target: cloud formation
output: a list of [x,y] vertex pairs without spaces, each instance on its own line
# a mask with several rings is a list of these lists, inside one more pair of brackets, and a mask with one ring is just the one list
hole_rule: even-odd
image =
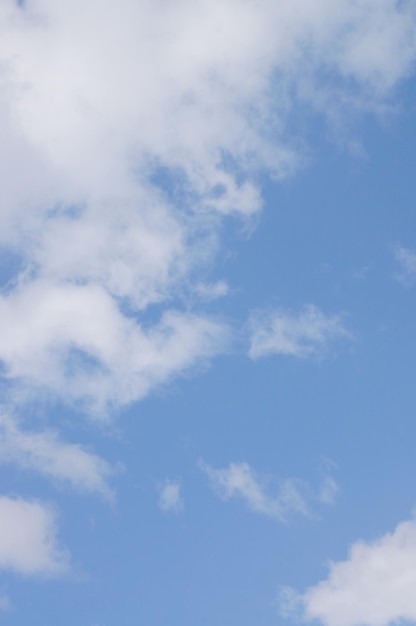
[[414,3],[391,0],[364,0],[358,4],[343,0],[281,0],[175,0],[169,3],[140,0],[55,2],[51,0],[2,1],[0,9],[0,184],[2,191],[0,218],[0,246],[15,270],[0,298],[0,322],[7,340],[0,353],[6,378],[32,389],[47,389],[62,399],[90,406],[97,413],[140,399],[151,390],[224,349],[226,329],[199,310],[190,314],[184,306],[190,288],[194,296],[221,295],[225,289],[201,289],[200,269],[216,255],[222,216],[233,214],[248,219],[262,208],[257,173],[265,170],[278,179],[293,173],[302,157],[296,148],[304,139],[289,136],[286,127],[298,107],[321,113],[334,121],[363,110],[381,111],[395,85],[410,73],[414,57]]
[[[309,138],[291,133],[298,116],[322,116],[338,133],[360,112],[384,113],[396,86],[412,72],[415,55],[415,2],[401,0],[150,0],[0,0],[0,261],[5,268],[0,287],[0,379],[13,411],[0,421],[0,451],[3,462],[12,462],[83,491],[111,495],[109,482],[114,468],[81,445],[65,443],[55,430],[24,431],[12,416],[24,414],[24,403],[45,398],[65,402],[95,418],[104,418],[174,379],[202,366],[229,348],[230,330],[222,319],[206,313],[206,303],[228,293],[227,282],[209,273],[221,245],[221,228],[227,216],[251,223],[262,209],[261,180],[264,173],[277,180],[291,176],[304,161],[304,146]],[[0,567],[26,574],[59,574],[68,567],[69,555],[57,545],[55,514],[40,502],[0,497]],[[235,463],[224,469],[204,468],[215,490],[224,499],[239,497],[254,511],[282,522],[292,512],[308,515],[311,501],[331,502],[337,487],[329,480],[313,498],[303,482],[285,479],[274,488],[245,463]],[[341,320],[311,307],[296,315],[277,312],[253,329],[250,355],[255,358],[275,352],[301,357],[320,355],[332,340],[346,336]],[[168,511],[181,506],[180,485],[171,481],[161,491],[160,507]]]
[[[292,478],[277,481],[275,477],[260,476],[246,462],[230,463],[227,468],[219,469],[213,468],[200,461],[200,467],[208,478],[214,493],[224,500],[229,500],[233,498],[239,498],[245,501],[249,508],[254,511],[281,522],[285,522],[290,514],[296,513],[308,516],[312,515],[311,505],[319,501],[325,504],[331,503],[335,497],[336,485],[335,481],[329,477],[325,477],[323,488],[318,494],[314,494],[307,483],[301,480]],[[327,495],[328,481],[331,480],[331,493]]]
[[42,575],[53,576],[61,574],[69,567],[69,554],[57,545],[55,515],[51,509],[41,503],[0,496],[0,569],[11,570],[24,575]]
[[414,591],[416,587],[416,522],[411,520],[399,524],[393,532],[387,534],[373,542],[358,542],[352,545],[348,557],[345,561],[330,563],[328,578],[300,595],[289,589],[283,590],[283,612],[290,614],[295,611],[305,621],[318,621],[326,626],[385,626],[402,621],[416,622],[416,600]]
[[258,312],[252,316],[250,324],[251,333],[249,355],[254,359],[276,354],[287,355],[302,358],[314,357],[324,355],[333,340],[352,337],[342,323],[342,318],[337,315],[327,315],[314,306],[308,305],[301,312],[295,313],[282,310],[276,310],[268,312]]

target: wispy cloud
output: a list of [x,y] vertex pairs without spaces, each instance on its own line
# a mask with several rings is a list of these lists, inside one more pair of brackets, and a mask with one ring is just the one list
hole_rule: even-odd
[[[249,508],[254,511],[282,522],[286,521],[290,514],[299,514],[307,516],[313,515],[313,505],[320,501],[327,504],[333,501],[333,492],[330,498],[322,498],[322,492],[316,495],[306,482],[295,478],[290,478],[279,480],[274,477],[260,475],[251,468],[249,464],[243,462],[237,463],[230,463],[228,467],[221,469],[213,468],[200,461],[200,467],[208,478],[214,492],[223,500],[229,500],[233,498],[239,498],[246,502]],[[332,480],[331,484],[333,491],[337,484]]]
[[331,475],[327,475],[323,477],[323,481],[318,494],[318,498],[322,503],[327,504],[331,504],[334,502],[339,490],[339,486]]
[[112,498],[113,494],[108,482],[116,471],[105,460],[78,444],[69,443],[62,441],[56,432],[50,430],[34,432],[22,430],[12,418],[2,415],[0,419],[0,464],[12,463],[23,469],[37,472],[56,481],[67,484],[81,492],[97,493],[107,498]]
[[12,604],[8,595],[4,593],[0,593],[0,610],[5,611],[10,611],[12,608]]
[[289,588],[283,588],[281,598],[281,611],[288,616],[296,615],[304,621],[318,621],[326,626],[385,626],[403,621],[410,622],[416,621],[416,599],[414,591],[416,587],[416,522],[412,520],[398,524],[394,532],[385,535],[373,542],[360,541],[352,545],[348,558],[344,561],[331,563],[327,579],[299,594]]
[[224,281],[218,281],[214,283],[198,283],[195,287],[195,291],[198,296],[202,299],[208,301],[216,299],[227,295],[229,290],[228,284]]
[[181,484],[177,481],[166,480],[160,488],[159,495],[159,506],[162,511],[166,512],[170,511],[177,512],[181,510],[184,506],[183,499],[181,493]]
[[30,575],[56,576],[65,572],[69,565],[69,554],[58,546],[55,514],[50,508],[38,502],[29,501],[0,496],[0,569],[12,570],[21,574]]
[[329,345],[335,340],[352,338],[350,334],[345,327],[341,315],[327,315],[315,306],[309,305],[299,312],[293,312],[279,309],[270,311],[259,311],[252,315],[250,322],[250,344],[249,355],[254,359],[276,354],[286,355],[301,358],[314,357],[324,355],[328,349]]
[[414,283],[416,279],[416,252],[412,251],[411,249],[400,246],[396,248],[395,254],[396,260],[400,266],[400,271],[397,277],[399,281],[406,285],[410,285]]

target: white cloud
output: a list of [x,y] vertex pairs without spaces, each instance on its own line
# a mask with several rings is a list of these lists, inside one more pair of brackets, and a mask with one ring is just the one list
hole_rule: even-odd
[[69,555],[57,545],[55,516],[52,510],[40,503],[0,496],[0,569],[10,570],[27,575],[57,575],[65,572],[69,564]]
[[416,622],[416,522],[411,520],[399,524],[395,530],[370,543],[361,541],[352,545],[347,560],[330,564],[328,577],[302,594],[297,594],[291,589],[283,590],[283,611],[289,614],[294,611],[305,621],[317,620],[326,626],[385,626],[402,621]]
[[401,269],[398,279],[406,285],[409,285],[413,283],[416,277],[416,253],[410,249],[399,246],[395,252],[396,259],[400,265]]
[[164,484],[161,486],[159,496],[159,506],[162,511],[180,511],[183,507],[183,499],[181,493],[181,484],[177,481],[166,480]]
[[212,357],[218,347],[226,344],[226,331],[222,325],[210,319],[195,315],[170,311],[165,313],[159,323],[146,327],[123,315],[107,291],[97,285],[54,284],[37,281],[0,298],[0,324],[8,330],[0,346],[0,357],[7,365],[5,376],[23,383],[28,387],[50,389],[59,396],[70,401],[84,400],[96,415],[106,416],[107,406],[125,404],[143,397],[156,385],[167,381],[175,373],[184,372],[199,359]]
[[24,469],[38,472],[48,477],[67,484],[80,491],[97,493],[107,498],[112,498],[112,491],[107,481],[116,472],[107,462],[78,444],[72,444],[62,441],[56,433],[50,430],[41,432],[23,431],[12,418],[5,416],[0,416],[0,463],[13,463]]
[[296,313],[280,310],[268,312],[258,312],[252,316],[250,326],[251,334],[249,355],[254,359],[274,354],[288,355],[300,358],[319,356],[325,353],[331,341],[338,339],[352,337],[343,325],[341,317],[337,315],[329,316],[320,311],[316,306],[308,305],[300,313]]
[[[174,0],[168,3],[150,0],[74,0],[70,3],[50,0],[27,0],[21,8],[15,0],[3,0],[0,5],[0,245],[18,258],[20,271],[0,297],[0,321],[6,340],[0,354],[7,376],[30,388],[46,388],[71,401],[83,400],[101,410],[140,399],[155,387],[223,350],[225,329],[202,314],[174,311],[173,299],[184,296],[185,286],[203,295],[197,269],[211,261],[218,248],[218,230],[224,213],[250,217],[259,211],[262,199],[255,174],[264,168],[278,178],[290,174],[301,158],[291,147],[298,139],[287,136],[285,123],[299,100],[334,119],[358,110],[380,110],[388,100],[391,89],[411,71],[415,53],[415,3],[390,0],[296,0]],[[150,323],[147,308],[158,304],[161,321]],[[205,296],[223,295],[224,287],[205,289]]]
[[312,514],[310,505],[319,500],[326,504],[330,502],[321,498],[321,494],[315,495],[311,490],[308,484],[301,480],[292,478],[277,481],[274,477],[259,476],[247,463],[230,463],[228,467],[223,469],[215,469],[206,464],[201,462],[200,467],[207,476],[214,491],[221,499],[226,500],[233,498],[240,498],[245,501],[249,508],[255,512],[265,515],[283,523],[289,514],[296,513],[308,516]]
[[[0,253],[12,255],[17,269],[0,293],[0,371],[18,403],[48,393],[98,416],[142,398],[171,379],[200,366],[229,346],[229,329],[197,308],[205,300],[227,294],[226,283],[210,284],[206,273],[219,249],[221,223],[226,214],[253,220],[262,207],[258,172],[266,171],[278,180],[292,174],[304,157],[293,148],[306,138],[288,136],[287,122],[297,105],[338,121],[362,111],[382,112],[397,84],[411,72],[416,51],[414,2],[390,0],[230,0],[24,0],[0,0]],[[3,420],[0,428],[2,457],[82,489],[107,494],[111,467],[81,446],[66,444],[53,432],[23,432],[17,423]],[[53,513],[38,503],[2,498],[0,502],[0,565],[25,573],[63,571],[67,558],[56,546]],[[246,464],[235,464],[227,470],[209,470],[224,498],[239,494],[255,510],[282,520],[289,511],[307,512],[301,485],[295,481],[283,481],[272,496]],[[279,345],[274,328],[252,341],[252,357],[276,350],[301,356],[319,353],[332,338],[343,335],[341,322],[311,308],[290,323],[288,317]]]

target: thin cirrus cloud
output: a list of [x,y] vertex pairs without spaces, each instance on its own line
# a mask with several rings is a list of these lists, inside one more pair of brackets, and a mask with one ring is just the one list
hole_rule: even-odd
[[308,484],[301,480],[292,478],[277,481],[275,477],[259,475],[247,462],[231,463],[225,468],[214,468],[201,461],[199,465],[201,470],[205,473],[214,492],[218,497],[225,501],[235,498],[243,500],[252,511],[271,518],[280,522],[286,522],[289,515],[294,514],[299,514],[309,517],[313,516],[313,506],[317,503],[329,504],[333,502],[337,491],[337,485],[331,477],[325,477],[323,486],[317,494],[313,492]]
[[394,531],[372,542],[361,541],[353,544],[346,560],[330,564],[328,577],[324,580],[300,594],[289,588],[282,589],[281,598],[281,609],[283,614],[289,616],[295,615],[303,621],[317,621],[326,626],[386,626],[400,622],[416,622],[416,599],[414,591],[416,587],[416,572],[415,568],[416,550],[416,521],[410,520],[399,524]]
[[332,342],[341,339],[350,339],[351,335],[345,327],[340,315],[327,315],[315,306],[309,305],[298,313],[279,309],[266,312],[258,312],[253,315],[249,323],[250,335],[250,341],[249,356],[254,359],[276,354],[291,356],[302,358],[318,357],[325,354]]
[[[0,323],[8,339],[0,354],[6,379],[25,389],[49,391],[63,401],[80,402],[97,415],[140,399],[154,389],[227,348],[227,329],[201,309],[205,298],[225,294],[225,289],[202,288],[199,270],[211,262],[218,250],[222,216],[231,214],[249,220],[263,206],[257,173],[266,170],[277,179],[293,174],[303,157],[295,147],[305,138],[290,137],[284,128],[298,104],[341,124],[354,111],[383,111],[393,88],[410,73],[415,53],[413,33],[414,4],[389,0],[332,0],[306,1],[176,0],[170,3],[128,0],[116,2],[31,0],[20,5],[14,0],[4,0],[0,7],[0,184],[2,191],[0,246],[16,259],[16,271],[0,297]],[[191,315],[182,308],[190,286],[201,303]],[[150,319],[144,315],[153,306],[158,313]]]
[[7,497],[0,495],[0,569],[9,570],[24,575],[58,576],[64,573],[69,568],[69,553],[59,546],[57,540],[56,517],[52,509],[42,503]]

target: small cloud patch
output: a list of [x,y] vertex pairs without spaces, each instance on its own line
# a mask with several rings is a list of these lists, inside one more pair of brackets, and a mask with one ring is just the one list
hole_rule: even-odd
[[254,359],[277,354],[302,358],[323,357],[328,350],[331,343],[336,340],[343,339],[351,339],[351,335],[344,325],[341,315],[327,315],[314,305],[307,305],[298,313],[290,311],[279,309],[268,312],[259,311],[252,315],[249,325],[250,329],[250,341],[249,356]]
[[181,493],[181,484],[177,481],[166,480],[160,488],[159,499],[159,507],[162,511],[167,512],[178,512],[183,509],[184,504],[183,499]]

